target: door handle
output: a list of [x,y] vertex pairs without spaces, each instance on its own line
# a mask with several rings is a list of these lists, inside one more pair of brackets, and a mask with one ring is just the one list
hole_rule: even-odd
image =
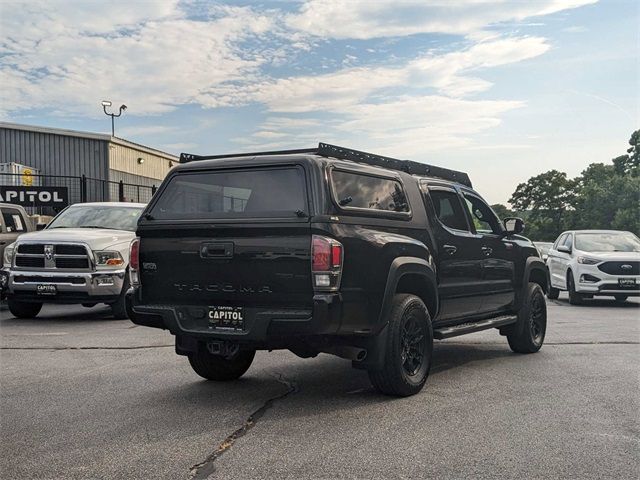
[[454,255],[456,253],[457,249],[457,247],[452,245],[443,245],[443,249],[450,255]]
[[218,243],[203,243],[200,247],[200,254],[201,258],[228,259],[233,257],[234,249],[234,244],[231,242],[222,242]]
[[481,247],[482,252],[486,255],[484,256],[490,256],[492,253],[492,248],[486,246],[482,246],[484,247]]

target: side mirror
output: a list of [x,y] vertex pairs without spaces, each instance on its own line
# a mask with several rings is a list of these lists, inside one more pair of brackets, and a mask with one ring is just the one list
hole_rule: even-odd
[[523,232],[525,228],[524,222],[521,218],[513,217],[508,217],[503,220],[503,224],[507,235],[519,234]]
[[557,251],[569,254],[571,253],[571,249],[569,246],[563,245],[561,245],[557,247]]

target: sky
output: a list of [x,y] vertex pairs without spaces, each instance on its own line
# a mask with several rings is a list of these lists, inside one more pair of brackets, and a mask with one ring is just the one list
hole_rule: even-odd
[[518,0],[366,0],[245,1],[219,2],[201,0],[127,1],[53,0],[16,2],[1,0],[0,5],[0,121],[109,133],[111,120],[102,112],[101,100],[129,107],[116,122],[116,136],[176,154],[183,152],[206,154],[313,147],[320,141],[466,171],[478,191],[491,203],[506,203],[517,184],[552,168],[577,176],[591,162],[605,162],[625,152],[631,132],[640,127],[640,2],[633,0]]

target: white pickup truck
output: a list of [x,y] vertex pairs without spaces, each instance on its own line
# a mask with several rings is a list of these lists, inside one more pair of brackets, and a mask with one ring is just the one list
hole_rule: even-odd
[[115,318],[126,318],[124,295],[128,287],[129,246],[135,235],[137,221],[143,209],[143,203],[108,203],[88,203],[72,205],[58,214],[44,230],[21,235],[16,242],[5,247],[2,273],[6,278],[8,305],[10,311],[16,318],[33,318],[39,313],[44,303],[95,305],[102,302],[110,305]]

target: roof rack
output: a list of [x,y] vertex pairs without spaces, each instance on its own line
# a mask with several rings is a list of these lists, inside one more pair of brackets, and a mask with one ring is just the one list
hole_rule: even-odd
[[313,154],[326,157],[352,161],[413,174],[440,178],[462,184],[471,188],[472,185],[467,173],[408,160],[402,160],[347,148],[320,142],[317,148],[307,149],[268,151],[248,153],[202,156],[184,153],[180,155],[181,164],[193,161],[219,159],[235,157],[249,157],[269,155],[302,154]]

